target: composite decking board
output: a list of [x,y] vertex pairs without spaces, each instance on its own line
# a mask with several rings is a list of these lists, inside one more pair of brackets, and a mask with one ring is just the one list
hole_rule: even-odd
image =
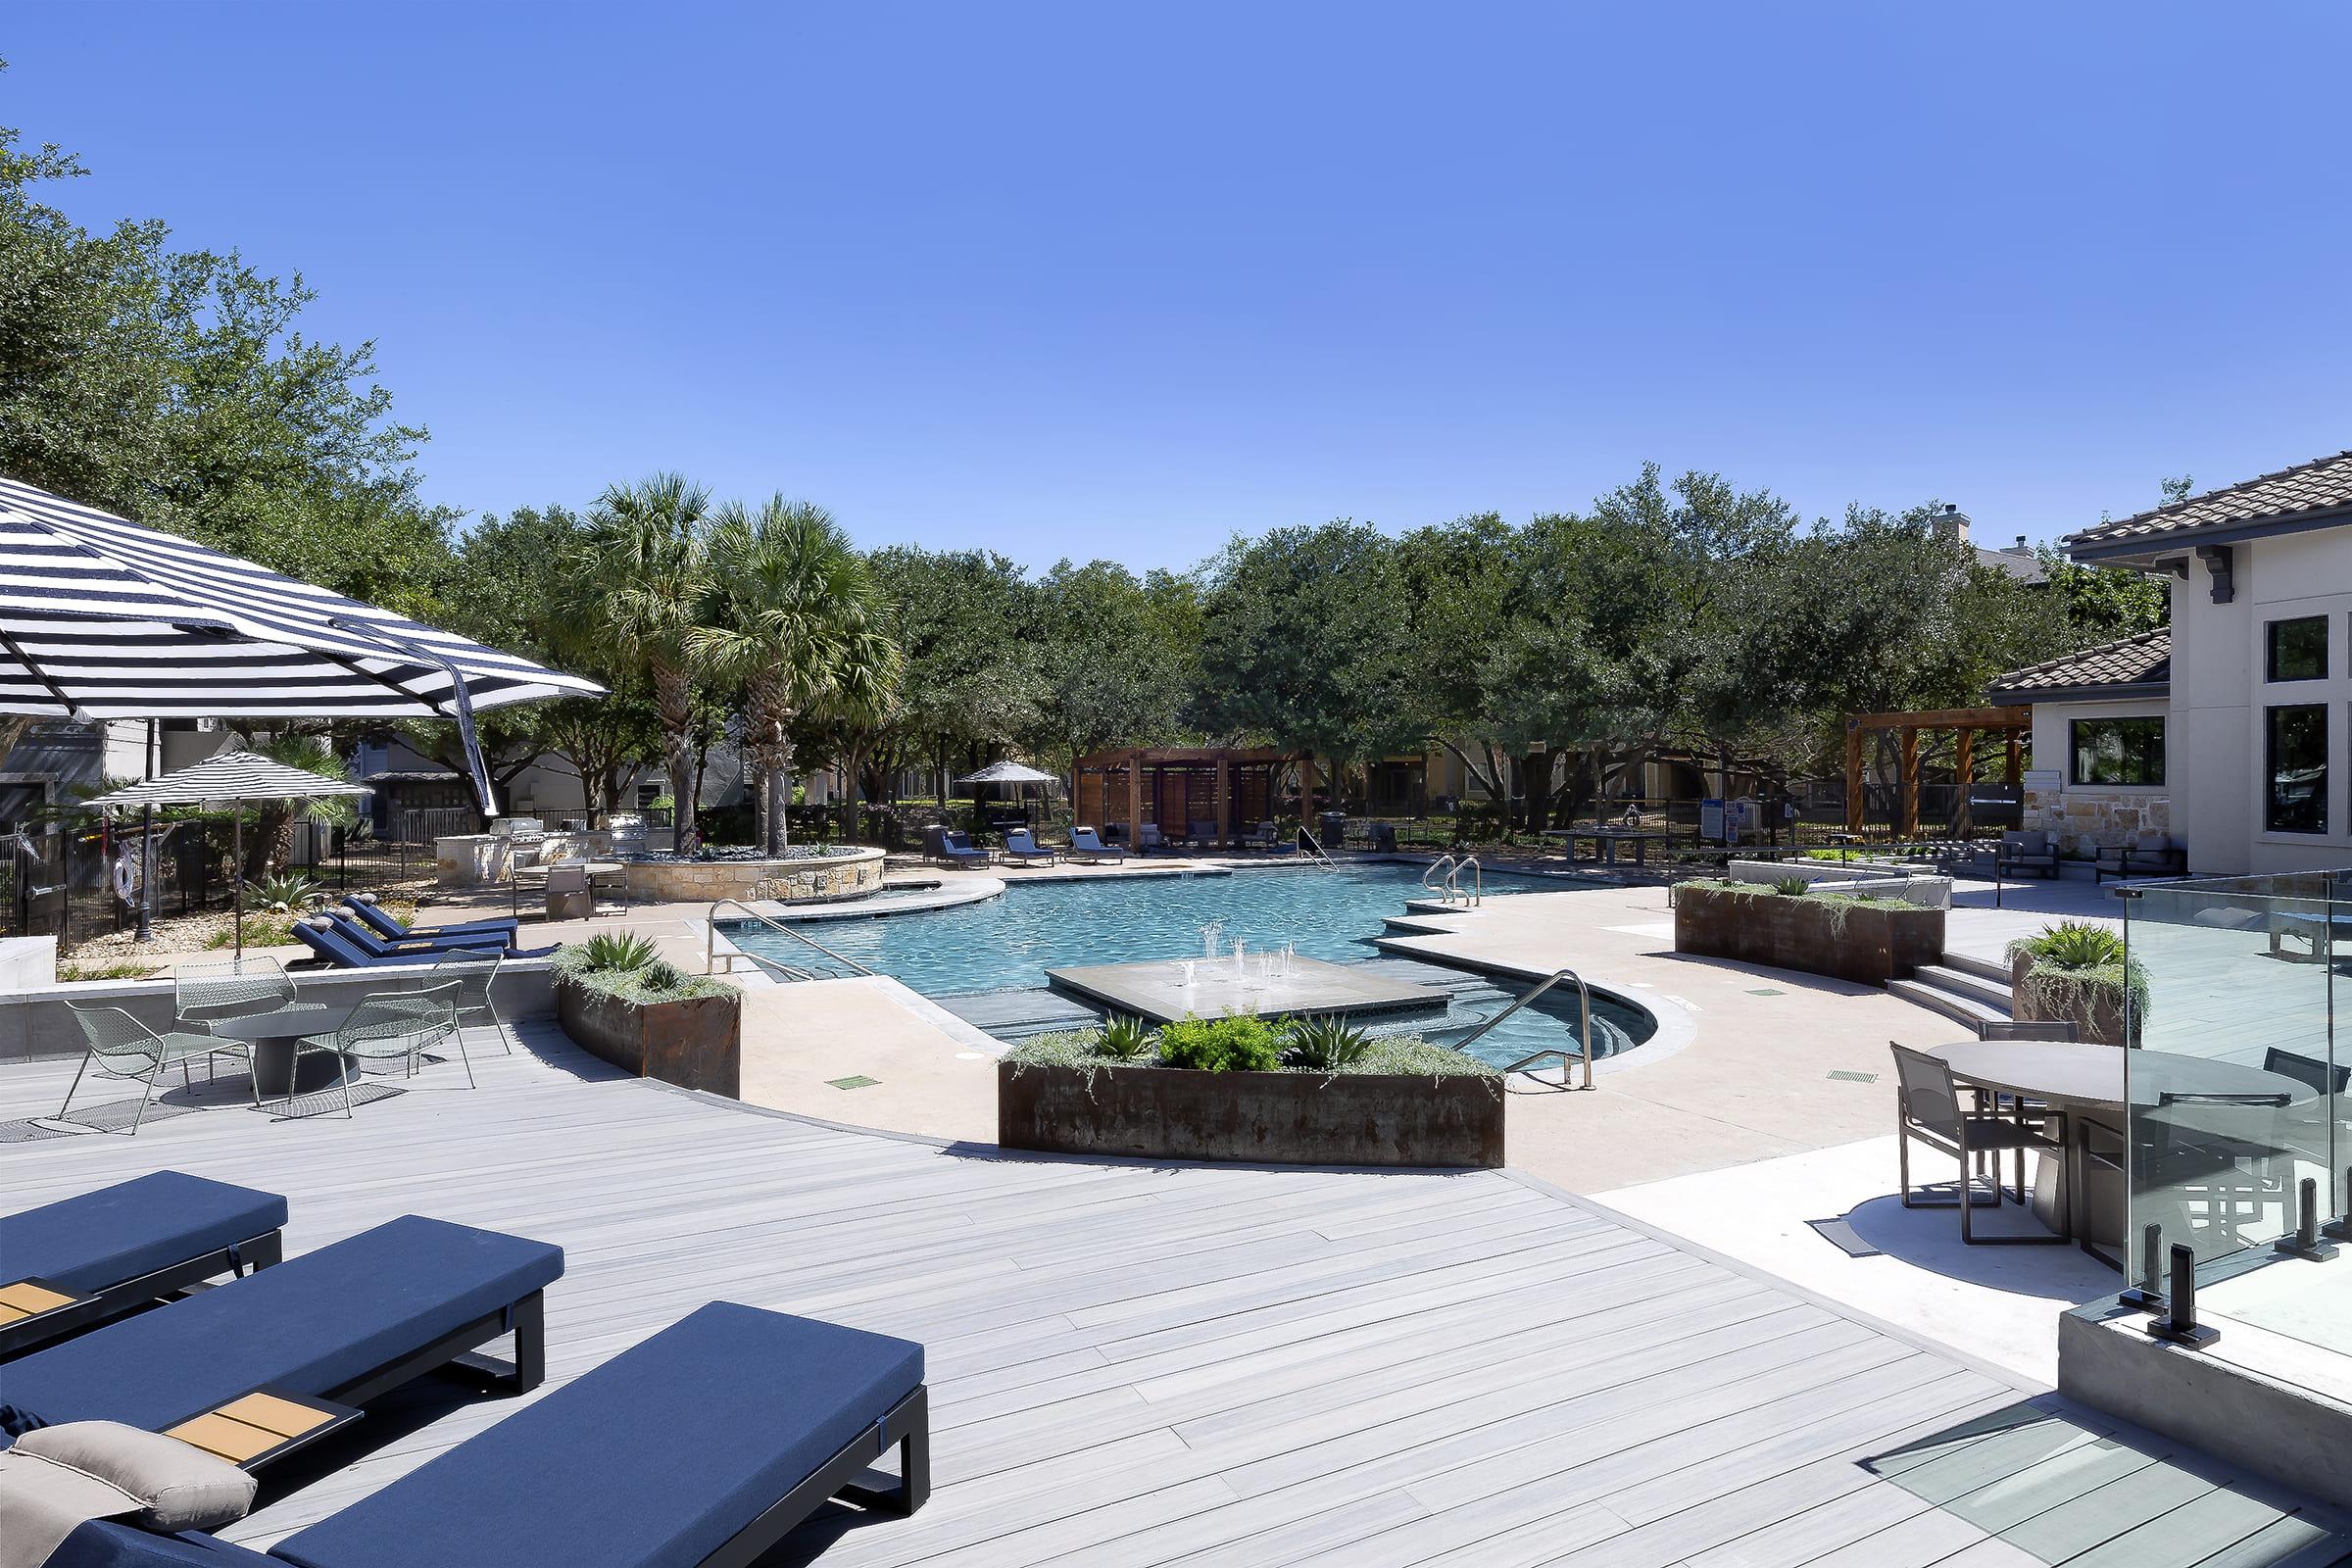
[[[338,1114],[280,1124],[228,1102],[152,1122],[136,1137],[85,1135],[0,1147],[0,1208],[24,1207],[166,1165],[288,1194],[295,1253],[412,1210],[544,1237],[566,1247],[567,1274],[549,1294],[551,1390],[714,1297],[808,1312],[924,1340],[934,1396],[935,1496],[915,1519],[814,1528],[804,1543],[838,1564],[1102,1565],[1572,1561],[1748,1563],[1819,1553],[1855,1565],[1883,1539],[1889,1568],[1992,1546],[1958,1510],[2020,1512],[2048,1531],[2078,1508],[2096,1508],[2099,1544],[2150,1527],[2164,1494],[2100,1494],[2117,1478],[2061,1452],[1938,1503],[1843,1459],[1805,1458],[1834,1434],[1868,1454],[2019,1397],[1958,1360],[1502,1172],[1438,1173],[1195,1167],[1000,1156],[750,1111],[617,1076],[537,1028],[514,1055],[475,1051],[480,1090],[450,1089],[455,1064],[435,1065],[413,1090]],[[261,1544],[369,1493],[528,1401],[418,1395],[357,1428],[346,1464],[265,1507],[230,1533]],[[2274,1517],[2207,1478],[2177,1509],[2175,1541],[2205,1548],[2235,1529],[2320,1561],[2319,1524]],[[0,1114],[53,1111],[73,1063],[0,1068]],[[1936,1449],[1943,1484],[1959,1486],[1979,1432]]]

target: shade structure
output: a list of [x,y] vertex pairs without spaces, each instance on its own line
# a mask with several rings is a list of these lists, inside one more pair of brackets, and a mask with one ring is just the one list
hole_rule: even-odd
[[182,717],[437,717],[459,722],[485,813],[497,810],[472,732],[472,710],[567,695],[597,695],[601,686],[13,480],[0,477],[0,711],[80,719]]
[[994,763],[978,771],[956,780],[956,784],[1018,784],[1058,782],[1058,775],[1037,769],[1015,761],[1005,760]]
[[[84,803],[88,808],[153,808],[164,806],[365,795],[373,793],[372,788],[283,764],[248,752],[231,751],[162,776],[125,787]],[[241,818],[233,821],[232,883],[235,957],[241,961],[243,902]],[[141,886],[142,904],[150,896],[143,870]]]

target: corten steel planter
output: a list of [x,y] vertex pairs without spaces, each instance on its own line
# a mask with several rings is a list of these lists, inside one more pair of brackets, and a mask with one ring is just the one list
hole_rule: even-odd
[[1010,1149],[1056,1152],[1259,1163],[1494,1168],[1504,1163],[1504,1103],[1498,1081],[1484,1076],[1346,1075],[1115,1066],[1085,1068],[999,1061],[1000,1144]]
[[1945,910],[1920,906],[1887,907],[1836,902],[1809,895],[1743,894],[1684,884],[1675,890],[1676,952],[1816,973],[1874,986],[1911,975],[1920,965],[1939,962],[1944,946]]
[[735,992],[643,1004],[631,1002],[560,974],[554,986],[559,1022],[570,1038],[593,1054],[622,1069],[683,1087],[740,1099],[740,994]]
[[2071,1007],[2043,995],[2026,980],[2036,959],[2032,954],[2020,954],[2011,959],[2011,1014],[2018,1021],[2068,1021],[2075,1024],[2077,1041],[2121,1047],[2125,1044],[2124,998],[2120,991],[2105,988],[2078,994]]

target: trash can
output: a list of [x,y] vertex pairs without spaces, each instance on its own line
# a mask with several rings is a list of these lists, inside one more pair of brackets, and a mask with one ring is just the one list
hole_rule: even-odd
[[1373,849],[1380,853],[1395,853],[1396,849],[1396,827],[1394,823],[1382,821],[1373,823],[1369,830],[1370,841]]
[[1316,834],[1319,842],[1326,852],[1343,848],[1347,818],[1343,811],[1327,810],[1318,814]]

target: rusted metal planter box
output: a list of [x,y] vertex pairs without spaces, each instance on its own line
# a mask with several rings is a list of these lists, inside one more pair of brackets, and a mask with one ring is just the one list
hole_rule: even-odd
[[564,1033],[594,1055],[627,1071],[692,1089],[740,1099],[740,994],[735,992],[646,1004],[633,1003],[560,975],[555,984],[557,1014]]
[[1156,1067],[1102,1066],[1090,1068],[999,1062],[1000,1143],[1005,1148],[1055,1152],[1259,1163],[1494,1168],[1504,1163],[1504,1098],[1494,1078],[1203,1071]]
[[1875,986],[1909,976],[1921,965],[1938,962],[1944,947],[1945,910],[1933,907],[1888,907],[1833,902],[1812,896],[1734,893],[1685,884],[1675,890],[1675,950],[1680,953],[1815,973]]

